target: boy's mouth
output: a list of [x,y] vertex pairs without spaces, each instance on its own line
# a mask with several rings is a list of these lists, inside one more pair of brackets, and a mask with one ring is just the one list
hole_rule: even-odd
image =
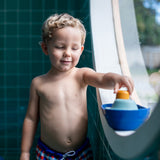
[[68,64],[72,62],[71,60],[61,60],[60,62],[64,64]]

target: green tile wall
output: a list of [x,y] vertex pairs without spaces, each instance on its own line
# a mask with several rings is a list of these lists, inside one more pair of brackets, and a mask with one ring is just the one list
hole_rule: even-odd
[[[20,152],[21,134],[23,121],[28,103],[29,91],[30,82],[32,78],[40,74],[47,72],[50,66],[48,57],[43,54],[38,43],[41,39],[41,27],[42,23],[50,14],[66,12],[81,19],[84,23],[87,30],[87,35],[85,49],[78,66],[81,67],[89,67],[93,68],[92,61],[92,54],[90,21],[89,4],[89,0],[39,0],[1,0],[0,3],[0,156],[7,160],[18,160]],[[96,160],[112,159],[112,153],[104,136],[98,112],[95,89],[89,86],[88,93],[88,100],[89,122],[89,130],[88,134],[91,140]],[[35,151],[36,141],[39,136],[39,128],[31,151],[31,159],[35,159]]]

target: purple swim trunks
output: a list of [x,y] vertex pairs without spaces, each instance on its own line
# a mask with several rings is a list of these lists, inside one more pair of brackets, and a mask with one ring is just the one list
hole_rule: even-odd
[[86,138],[86,140],[82,146],[78,149],[75,151],[70,151],[66,153],[62,154],[64,153],[60,153],[56,151],[55,151],[47,146],[39,139],[38,142],[36,150],[36,160],[93,160],[93,154],[92,152],[90,143],[88,138]]

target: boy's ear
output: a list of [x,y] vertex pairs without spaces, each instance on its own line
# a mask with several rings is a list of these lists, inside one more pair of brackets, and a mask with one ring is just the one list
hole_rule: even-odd
[[84,45],[82,45],[81,48],[81,55],[84,49]]
[[42,43],[40,44],[43,52],[44,52],[45,55],[48,55],[48,52],[46,44],[44,42],[40,42]]

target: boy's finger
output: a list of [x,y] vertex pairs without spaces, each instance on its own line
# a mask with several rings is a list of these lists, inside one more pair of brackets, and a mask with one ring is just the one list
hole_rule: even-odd
[[118,82],[117,84],[116,82],[114,89],[114,93],[117,93],[120,87]]
[[125,79],[124,84],[126,88],[127,86],[127,89],[130,95],[132,94],[134,88],[134,84],[132,79],[130,77],[126,76],[124,77]]
[[128,79],[129,83],[129,92],[131,95],[134,89],[134,83],[132,79],[130,78]]

